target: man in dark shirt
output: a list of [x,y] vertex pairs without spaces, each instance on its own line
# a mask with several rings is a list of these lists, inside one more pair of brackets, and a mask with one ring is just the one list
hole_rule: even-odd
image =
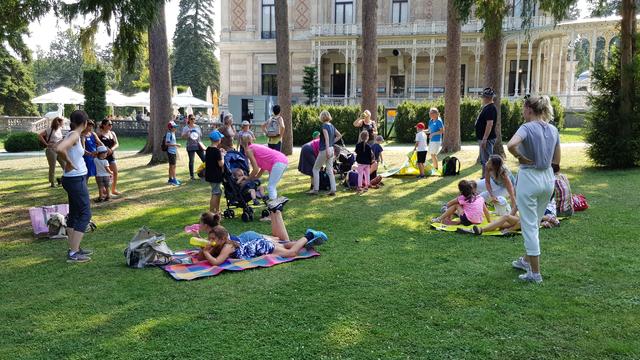
[[476,137],[478,141],[480,149],[480,160],[482,167],[482,177],[484,180],[485,172],[485,165],[489,158],[493,153],[494,147],[496,140],[496,135],[495,128],[497,120],[497,109],[494,103],[495,91],[490,88],[484,88],[482,95],[483,108],[476,121],[475,125]]

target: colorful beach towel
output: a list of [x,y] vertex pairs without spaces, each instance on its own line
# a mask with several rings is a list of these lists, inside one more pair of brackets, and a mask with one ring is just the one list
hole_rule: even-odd
[[[292,258],[288,258],[270,255],[263,256],[246,260],[240,259],[231,259],[218,266],[211,266],[208,262],[204,261],[191,264],[186,264],[168,265],[161,268],[176,280],[192,280],[206,277],[215,276],[224,271],[239,271],[261,267],[271,267],[280,264],[300,259],[305,259],[321,255],[314,250],[309,250],[303,249],[298,257]],[[177,258],[188,258],[193,255],[197,254],[197,250],[189,250],[175,253]]]

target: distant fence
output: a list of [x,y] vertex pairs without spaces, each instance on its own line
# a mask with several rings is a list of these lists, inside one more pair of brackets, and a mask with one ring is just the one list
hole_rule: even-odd
[[[118,136],[129,136],[133,137],[142,136],[146,136],[148,133],[149,121],[114,120],[112,120],[113,126],[113,131],[115,131]],[[204,122],[197,122],[197,124],[202,130],[203,134],[207,134],[213,130],[219,128],[220,123],[214,123],[206,121]],[[252,131],[257,135],[262,133],[260,126],[263,124],[252,123],[251,126]],[[237,130],[241,128],[241,123],[234,123],[234,126]],[[181,128],[184,124],[180,124]]]

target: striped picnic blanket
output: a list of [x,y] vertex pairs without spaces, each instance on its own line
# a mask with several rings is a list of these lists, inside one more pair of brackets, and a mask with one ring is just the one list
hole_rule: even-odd
[[[283,263],[289,262],[300,259],[305,259],[321,255],[314,250],[309,250],[303,249],[298,257],[288,258],[270,255],[265,255],[260,257],[249,259],[230,259],[217,266],[213,266],[205,261],[189,264],[184,264],[168,265],[161,268],[176,280],[192,280],[206,277],[215,276],[224,271],[239,271],[261,267],[271,267]],[[188,258],[198,252],[194,250],[175,252],[176,257]]]

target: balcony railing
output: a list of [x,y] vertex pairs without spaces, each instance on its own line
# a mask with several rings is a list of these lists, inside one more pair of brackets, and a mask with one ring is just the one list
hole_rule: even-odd
[[[433,21],[429,22],[420,20],[412,23],[394,24],[379,24],[377,30],[377,34],[383,36],[400,35],[417,35],[446,34],[447,21]],[[318,25],[313,25],[311,30],[312,35],[320,37],[333,36],[358,36],[362,34],[362,28],[361,24],[322,24]],[[524,20],[520,17],[508,17],[503,20],[503,32],[521,30]],[[484,24],[481,20],[471,20],[462,26],[463,33],[481,32]],[[531,18],[531,28],[537,28],[549,26],[553,24],[553,19],[545,16],[539,16]]]

